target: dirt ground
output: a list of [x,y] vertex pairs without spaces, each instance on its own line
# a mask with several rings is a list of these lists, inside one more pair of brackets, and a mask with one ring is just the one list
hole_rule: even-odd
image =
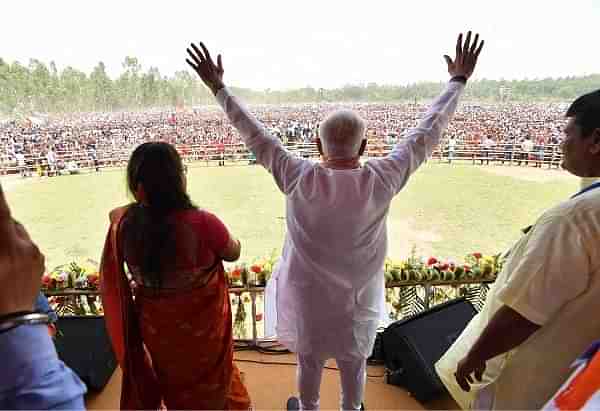
[[388,219],[388,232],[397,233],[402,233],[402,236],[390,236],[388,239],[389,254],[397,258],[405,258],[410,256],[414,246],[418,245],[416,252],[417,255],[431,255],[434,251],[433,243],[442,240],[442,235],[433,231],[420,230],[416,229],[417,225],[415,219]]
[[525,181],[536,182],[548,182],[557,180],[566,181],[572,181],[576,182],[580,179],[563,170],[559,169],[553,169],[529,167],[501,166],[486,166],[484,167],[480,167],[481,170],[492,174],[510,177]]

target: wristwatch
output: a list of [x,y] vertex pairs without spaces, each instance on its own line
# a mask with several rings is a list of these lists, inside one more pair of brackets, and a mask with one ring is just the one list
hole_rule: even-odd
[[29,325],[48,324],[51,322],[49,317],[47,314],[38,312],[19,312],[0,317],[0,333],[3,333],[22,325]]

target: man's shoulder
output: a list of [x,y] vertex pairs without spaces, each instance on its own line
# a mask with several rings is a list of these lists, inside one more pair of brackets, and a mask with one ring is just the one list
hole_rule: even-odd
[[[570,200],[567,205],[569,212],[574,216],[581,217],[585,217],[588,223],[592,223],[592,222],[600,224],[600,188],[596,188],[578,195]],[[584,220],[580,222],[586,223]]]
[[544,225],[561,224],[587,225],[585,226],[596,225],[600,226],[600,188],[581,195],[575,196],[560,202],[547,210],[540,216],[538,223],[543,223]]

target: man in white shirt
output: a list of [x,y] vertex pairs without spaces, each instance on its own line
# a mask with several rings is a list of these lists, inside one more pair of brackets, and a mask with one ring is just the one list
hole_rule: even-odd
[[79,168],[78,164],[74,160],[70,160],[67,164],[67,166],[66,168],[68,173],[72,175],[75,174],[79,174]]
[[27,175],[26,159],[24,154],[22,152],[18,152],[16,155],[17,164],[19,172],[22,177],[26,177]]
[[450,164],[454,158],[455,154],[456,146],[457,142],[455,137],[456,136],[452,135],[449,137],[448,144],[448,163]]
[[[525,165],[528,165],[530,153],[533,151],[533,146],[534,146],[533,142],[529,136],[528,135],[522,143],[521,146],[522,153],[521,154],[521,159],[525,161]],[[519,161],[519,166],[521,163],[521,161]]]
[[476,35],[473,44],[469,31],[463,46],[462,35],[458,37],[455,61],[444,55],[452,78],[446,89],[434,102],[417,127],[409,131],[388,156],[360,163],[366,145],[364,121],[353,111],[343,110],[332,113],[320,125],[318,147],[324,159],[320,164],[299,158],[288,152],[227,89],[222,81],[223,71],[220,54],[215,65],[202,42],[203,53],[194,44],[188,51],[193,60],[186,60],[216,96],[230,121],[239,131],[249,149],[256,155],[257,161],[271,172],[279,189],[286,195],[286,213],[287,231],[282,256],[270,282],[277,289],[277,334],[279,341],[298,355],[298,382],[300,400],[292,396],[288,402],[288,409],[318,409],[321,376],[326,359],[335,358],[341,373],[342,409],[360,410],[366,381],[366,358],[371,354],[380,317],[385,307],[383,267],[387,252],[386,218],[391,201],[407,182],[409,177],[432,153],[455,110],[467,79],[472,74],[483,44]]
[[48,176],[55,175],[57,171],[56,169],[56,165],[57,161],[56,155],[52,148],[50,148],[47,153],[46,157],[48,165]]
[[[600,248],[600,183],[594,183],[544,213],[513,247],[503,268],[487,297],[484,307],[435,366],[438,374],[456,401],[465,409],[539,409],[549,400],[569,374],[571,364],[600,334]],[[565,138],[562,144],[563,158],[562,167],[577,177],[600,177],[600,90],[578,98],[567,111],[568,122],[564,130]]]
[[489,161],[491,156],[493,157],[493,152],[495,144],[495,142],[490,136],[486,136],[486,137],[482,144],[483,148],[483,156],[481,160],[481,164],[483,165],[484,160],[486,161],[486,165],[489,165]]

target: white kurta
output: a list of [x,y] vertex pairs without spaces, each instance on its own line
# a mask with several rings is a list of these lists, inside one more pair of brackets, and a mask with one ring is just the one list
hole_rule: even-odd
[[317,163],[299,158],[287,151],[249,111],[225,88],[219,91],[217,98],[230,121],[239,131],[249,149],[255,154],[257,162],[269,170],[279,188],[286,196],[286,214],[287,232],[281,258],[268,286],[276,286],[277,330],[278,340],[293,352],[339,358],[368,357],[371,353],[377,327],[385,306],[383,269],[387,251],[387,235],[386,220],[391,200],[404,187],[409,177],[431,154],[456,107],[464,85],[458,82],[451,82],[443,93],[437,98],[418,125],[409,131],[388,156],[367,161],[361,169],[337,170],[326,168]]

